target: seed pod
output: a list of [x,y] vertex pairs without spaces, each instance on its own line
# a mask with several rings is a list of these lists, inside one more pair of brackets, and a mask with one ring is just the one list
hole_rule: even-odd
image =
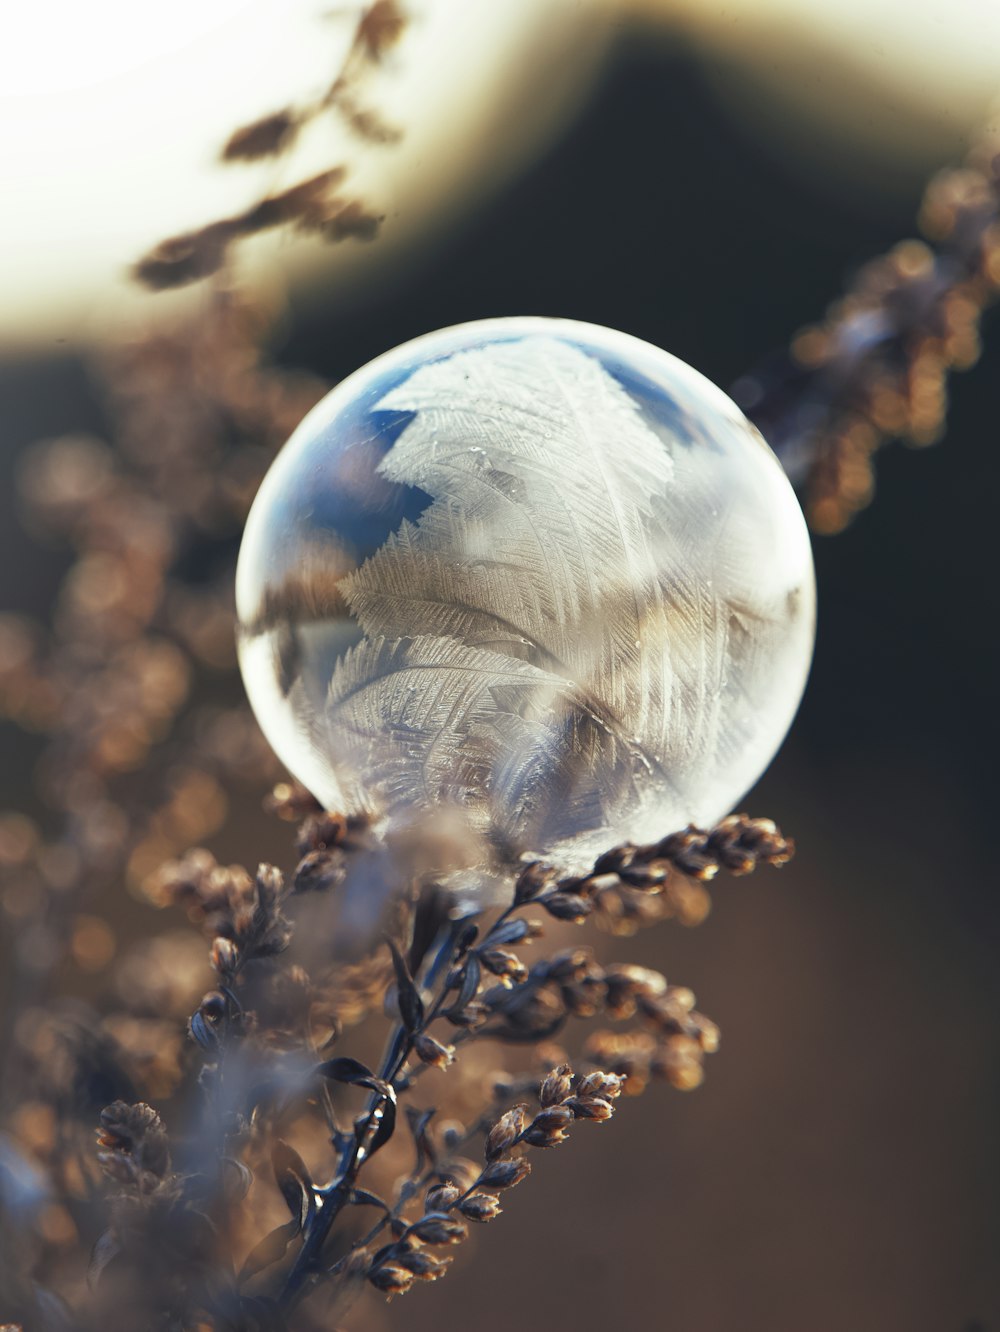
[[425,1209],[429,1212],[445,1212],[456,1202],[461,1195],[461,1190],[452,1184],[439,1184],[429,1188],[425,1196]]
[[612,1100],[618,1097],[622,1091],[623,1078],[616,1074],[597,1071],[584,1078],[579,1085],[577,1094],[581,1098],[590,1098],[594,1097]]
[[540,1111],[534,1118],[531,1125],[532,1129],[547,1132],[562,1129],[573,1122],[574,1116],[573,1110],[567,1105],[560,1104]]
[[539,899],[539,905],[543,906],[550,915],[557,919],[577,923],[582,922],[593,910],[592,903],[577,894],[556,892]]
[[526,1121],[526,1108],[519,1105],[506,1112],[491,1129],[486,1139],[484,1150],[486,1161],[494,1161],[511,1148],[524,1128]]
[[480,1178],[480,1184],[483,1188],[494,1189],[504,1189],[513,1187],[523,1181],[531,1171],[531,1166],[528,1161],[521,1159],[504,1161],[495,1161],[486,1167]]
[[667,988],[665,997],[678,1008],[686,1012],[690,1013],[695,1003],[695,995],[688,987],[671,985]]
[[485,1223],[495,1218],[501,1211],[498,1198],[494,1195],[486,1193],[478,1193],[466,1199],[459,1205],[459,1209],[466,1218],[476,1222]]
[[454,1059],[454,1047],[450,1045],[445,1045],[423,1032],[415,1038],[414,1045],[415,1052],[422,1062],[440,1068],[446,1068]]
[[569,1096],[572,1086],[572,1068],[567,1064],[562,1064],[550,1072],[542,1082],[539,1093],[539,1099],[542,1106],[547,1107],[559,1104]]
[[515,954],[505,949],[497,947],[482,950],[479,954],[480,960],[485,969],[500,977],[518,983],[524,980],[528,973],[528,969]]
[[565,1141],[568,1135],[565,1128],[544,1129],[531,1126],[525,1132],[523,1140],[529,1145],[538,1148],[548,1148],[556,1146]]
[[460,1221],[441,1215],[429,1214],[414,1224],[411,1232],[415,1237],[429,1244],[451,1244],[460,1242],[468,1233],[465,1225]]
[[446,1015],[448,1019],[456,1026],[468,1028],[480,1025],[488,1016],[488,1010],[484,1004],[478,1001],[472,1001],[459,1010],[450,1009]]
[[226,1008],[226,999],[219,991],[210,991],[203,996],[199,1010],[208,1023],[217,1021],[224,1015]]
[[517,905],[521,905],[535,897],[551,882],[554,876],[554,871],[537,860],[526,866],[520,873],[515,883],[514,900]]
[[420,1280],[433,1281],[445,1274],[450,1261],[436,1258],[423,1250],[411,1249],[401,1253],[398,1257],[398,1262]]
[[231,973],[238,961],[238,951],[234,943],[225,937],[219,936],[213,942],[211,949],[211,962],[214,969],[221,974]]
[[576,947],[561,951],[553,956],[548,967],[548,972],[551,978],[562,983],[569,983],[577,981],[587,975],[593,964],[592,950],[585,947]]
[[373,1269],[368,1275],[368,1281],[377,1289],[391,1297],[409,1290],[415,1277],[403,1267],[391,1262],[386,1262]]
[[692,1014],[693,1019],[697,1021],[698,1033],[698,1040],[702,1050],[706,1053],[715,1053],[719,1047],[721,1033],[719,1028],[715,1023],[699,1014]]
[[565,1102],[576,1118],[593,1120],[597,1122],[602,1122],[612,1117],[613,1107],[610,1102],[602,1098],[592,1097],[575,1097]]

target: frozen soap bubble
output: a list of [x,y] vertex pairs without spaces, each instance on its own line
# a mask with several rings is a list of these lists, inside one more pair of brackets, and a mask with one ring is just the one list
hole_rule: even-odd
[[617,841],[651,841],[691,823],[708,826],[729,812],[766,767],[784,736],[802,695],[814,638],[814,583],[809,540],[797,501],[774,455],[729,399],[699,374],[666,352],[619,332],[563,319],[509,318],[471,323],[426,335],[384,354],[345,380],[307,416],[273,464],[251,509],[239,561],[236,587],[242,672],[255,714],[280,760],[328,809],[370,811],[389,828],[462,826],[468,864],[496,870],[532,853],[578,869]]

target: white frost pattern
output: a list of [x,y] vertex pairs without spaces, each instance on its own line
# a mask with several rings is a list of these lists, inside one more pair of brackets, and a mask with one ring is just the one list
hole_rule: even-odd
[[636,403],[594,357],[559,340],[536,336],[465,351],[420,368],[374,408],[415,413],[378,469],[389,479],[424,490],[434,502],[339,585],[366,638],[338,664],[330,685],[326,715],[331,751],[349,760],[365,790],[390,814],[404,806],[456,803],[503,856],[558,844],[590,830],[615,826],[627,810],[675,803],[686,775],[719,747],[730,628],[749,612],[712,593],[706,569],[718,551],[698,521],[718,499],[685,493],[684,508],[692,520],[679,523],[680,505],[670,504],[671,460],[663,439],[644,421]]

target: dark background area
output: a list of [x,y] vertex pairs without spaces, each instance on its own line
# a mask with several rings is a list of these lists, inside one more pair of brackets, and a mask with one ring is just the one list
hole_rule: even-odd
[[[615,1324],[694,1332],[963,1332],[974,1325],[1000,1332],[1000,1192],[996,847],[997,659],[996,499],[1000,486],[997,320],[992,321],[979,366],[953,381],[948,438],[930,451],[889,448],[879,460],[877,499],[843,536],[815,540],[820,625],[813,674],[797,723],[778,760],[744,805],[795,835],[800,853],[783,875],[718,883],[712,916],[695,932],[665,924],[634,939],[603,943],[604,956],[648,962],[696,992],[725,1035],[702,1089],[687,1096],[656,1086],[599,1129],[586,1126],[505,1204],[505,1216],[461,1255],[449,1280],[387,1310],[368,1302],[353,1313],[352,1327],[601,1330]],[[615,326],[667,348],[725,387],[823,310],[855,266],[913,232],[920,191],[874,210],[850,190],[819,190],[752,145],[713,100],[696,63],[675,46],[625,45],[573,129],[509,189],[372,294],[355,291],[320,316],[313,302],[294,303],[277,359],[337,379],[384,349],[432,328],[490,315],[548,313]],[[101,426],[101,405],[84,366],[61,346],[47,360],[0,367],[5,481],[0,499],[0,605],[43,616],[63,566],[59,552],[37,550],[17,524],[9,471],[19,449],[40,436]],[[32,744],[4,730],[0,797],[15,803]]]

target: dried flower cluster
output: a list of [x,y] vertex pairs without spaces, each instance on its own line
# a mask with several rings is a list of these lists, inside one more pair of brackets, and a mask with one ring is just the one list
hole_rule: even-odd
[[911,239],[862,268],[849,292],[830,307],[823,323],[800,331],[787,354],[735,384],[733,394],[771,444],[794,480],[803,482],[808,515],[815,531],[837,533],[871,498],[874,486],[872,456],[885,441],[896,437],[919,447],[937,441],[945,429],[947,373],[972,366],[979,357],[979,319],[1000,293],[1000,138],[995,128],[981,137],[965,166],[943,171],[929,182],[919,220],[931,244]]
[[[267,194],[239,213],[163,241],[135,264],[134,277],[148,288],[160,290],[189,284],[219,272],[237,240],[285,226],[335,242],[351,238],[368,241],[376,237],[383,219],[367,202],[341,190],[349,173],[347,165],[337,164],[281,191]],[[403,35],[408,20],[395,0],[375,0],[360,13],[343,65],[324,94],[314,101],[272,112],[234,131],[219,155],[223,163],[239,163],[279,157],[290,150],[300,132],[324,113],[336,113],[352,132],[370,144],[392,144],[400,138],[399,130],[385,121],[364,99],[364,81]]]
[[[468,1237],[468,1223],[487,1223],[500,1213],[500,1196],[528,1177],[533,1152],[563,1144],[576,1122],[609,1120],[620,1093],[638,1094],[655,1073],[684,1091],[699,1085],[703,1056],[717,1049],[718,1030],[694,1008],[694,995],[655,972],[628,964],[600,965],[588,948],[565,948],[528,967],[519,951],[544,935],[544,922],[525,913],[538,909],[556,922],[583,920],[588,904],[617,880],[655,898],[670,878],[686,873],[707,880],[722,866],[738,874],[789,859],[790,847],[770,821],[734,817],[707,834],[692,830],[648,847],[621,847],[601,858],[589,876],[567,878],[540,864],[526,866],[513,885],[510,903],[490,924],[457,916],[447,899],[428,885],[395,920],[385,943],[393,983],[369,994],[370,1009],[385,995],[392,1023],[377,1070],[352,1055],[332,1055],[344,1028],[330,1009],[331,972],[310,976],[295,958],[293,919],[317,893],[335,897],[352,860],[369,854],[373,842],[360,820],[312,815],[300,839],[300,873],[287,880],[271,865],[251,875],[196,851],[159,874],[157,891],[201,923],[216,981],[189,1019],[200,1091],[198,1117],[170,1142],[158,1112],[140,1100],[117,1100],[100,1110],[96,1163],[113,1186],[105,1227],[96,1239],[88,1270],[89,1295],[62,1309],[65,1325],[90,1329],[126,1314],[139,1326],[261,1327],[321,1325],[366,1283],[390,1298],[446,1273],[452,1248]],[[418,1099],[424,1073],[452,1069],[470,1041],[529,1045],[543,1068],[493,1079],[469,1124],[447,1117]],[[600,1017],[621,1026],[595,1032],[573,1060],[585,1070],[576,1074],[562,1049],[551,1044],[570,1020]],[[79,1140],[53,1153],[63,1174],[89,1172]],[[320,830],[325,853],[343,872],[318,879],[301,868],[314,862]],[[19,1292],[18,1317],[40,1316],[39,1292]],[[398,1131],[405,1119],[412,1163],[401,1179]],[[376,1221],[366,1229],[356,1219],[358,1208],[375,1209]],[[322,1183],[306,1164],[306,1155],[322,1163]],[[384,1151],[393,1164],[386,1173],[374,1159]],[[359,1112],[344,1104],[360,1091]]]

